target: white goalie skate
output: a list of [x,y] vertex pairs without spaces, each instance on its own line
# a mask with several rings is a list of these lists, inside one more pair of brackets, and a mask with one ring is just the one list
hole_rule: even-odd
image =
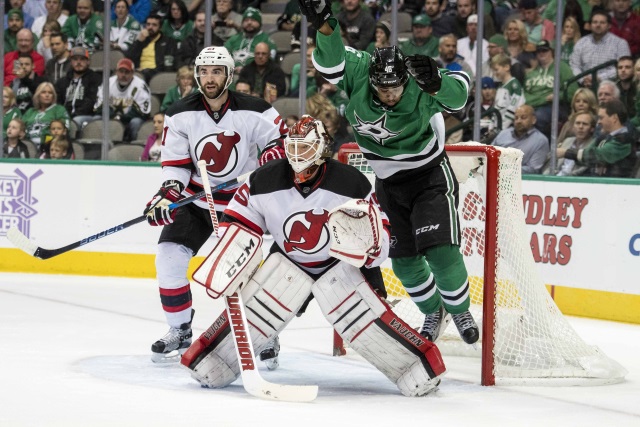
[[279,362],[278,358],[280,347],[279,341],[279,337],[277,335],[273,341],[268,344],[266,348],[262,350],[259,357],[261,361],[265,362],[266,367],[271,371],[277,369],[279,366]]

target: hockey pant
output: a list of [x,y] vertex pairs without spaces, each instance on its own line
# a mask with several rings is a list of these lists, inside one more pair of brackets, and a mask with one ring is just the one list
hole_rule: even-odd
[[373,365],[396,385],[404,396],[422,396],[434,391],[439,383],[439,376],[445,372],[445,367],[440,353],[436,345],[427,340],[400,319],[382,299],[375,293],[357,268],[341,262],[313,284],[312,291],[324,315],[342,338],[353,349]]
[[[255,354],[259,354],[273,338],[279,334],[294,317],[311,292],[312,279],[291,261],[281,254],[273,253],[265,261],[263,265],[240,292],[245,305],[245,310]],[[237,379],[240,374],[229,318],[226,309],[209,328],[196,340],[182,357],[181,364],[189,369],[193,378],[205,386],[213,388],[225,387]]]

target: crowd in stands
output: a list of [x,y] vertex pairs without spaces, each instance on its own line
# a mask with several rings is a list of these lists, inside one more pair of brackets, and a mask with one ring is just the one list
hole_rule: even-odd
[[[636,177],[640,134],[640,96],[640,0],[565,0],[562,23],[556,17],[557,0],[484,0],[484,18],[478,20],[476,0],[400,0],[399,14],[408,19],[408,27],[398,29],[398,44],[404,55],[431,55],[443,68],[466,71],[472,79],[481,74],[481,139],[482,143],[521,148],[524,152],[523,173],[583,176]],[[211,23],[205,23],[204,0],[117,0],[112,3],[109,48],[118,60],[109,80],[109,116],[125,124],[124,142],[146,143],[143,160],[159,161],[158,138],[164,112],[178,100],[196,91],[192,67],[209,31],[213,45],[226,46],[236,62],[233,89],[274,102],[282,98],[299,96],[302,79],[300,57],[301,14],[296,0],[278,0],[278,14],[262,12],[273,0],[214,0]],[[108,67],[91,67],[91,58],[104,48],[103,21],[104,3],[98,0],[8,0],[5,9],[3,114],[4,156],[28,157],[27,143],[34,143],[39,157],[74,158],[70,132],[72,121],[78,138],[87,124],[102,118],[102,74]],[[389,0],[335,0],[332,6],[346,45],[365,52],[391,45],[392,26]],[[310,25],[307,29],[306,91],[307,111],[324,120],[339,144],[354,140],[344,117],[348,100],[344,92],[317,74],[311,58],[316,34]],[[561,86],[556,166],[551,168],[550,145],[554,86]],[[475,101],[472,87],[468,105],[460,112],[446,115],[446,128],[473,119]],[[175,73],[175,85],[168,85],[161,95],[151,93],[150,84],[155,74]],[[471,139],[471,125],[448,136],[448,143]],[[275,42],[275,33],[285,33],[291,43],[285,47]],[[561,46],[555,46],[555,25],[562,25]],[[153,122],[152,133],[138,135],[144,122]],[[560,82],[554,82],[554,61],[560,60]],[[286,56],[296,52],[299,60],[285,68]],[[478,39],[478,22],[484,22],[482,44]],[[481,54],[481,68],[477,68],[477,56]],[[154,109],[153,96],[161,96]]]

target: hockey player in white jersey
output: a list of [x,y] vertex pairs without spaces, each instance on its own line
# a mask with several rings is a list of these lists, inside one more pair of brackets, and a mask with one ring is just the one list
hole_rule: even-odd
[[[192,297],[187,272],[189,262],[211,235],[213,229],[205,198],[170,212],[167,207],[172,203],[203,190],[202,179],[208,179],[212,187],[254,170],[258,165],[258,153],[262,152],[262,159],[269,157],[277,158],[281,149],[275,142],[283,140],[287,130],[285,123],[275,109],[264,100],[227,90],[233,79],[234,60],[224,47],[207,47],[196,57],[194,75],[200,91],[182,99],[170,107],[166,113],[162,138],[162,185],[158,192],[147,205],[144,211],[150,225],[164,227],[160,236],[156,260],[156,267],[161,303],[170,329],[168,333],[152,345],[152,361],[157,362],[175,362],[191,343]],[[237,188],[232,188],[214,193],[215,205],[222,212],[232,198]],[[201,159],[207,162],[208,177],[201,177],[195,164]]]
[[[331,139],[321,122],[305,115],[290,130],[284,145],[287,159],[275,160],[256,170],[238,190],[226,209],[221,224],[226,233],[194,275],[194,280],[203,285],[214,298],[221,295],[214,288],[233,293],[240,288],[254,349],[258,353],[281,332],[313,295],[325,317],[348,344],[392,381],[406,397],[425,395],[435,390],[445,369],[437,347],[403,322],[379,295],[386,295],[379,266],[387,257],[389,246],[388,219],[380,211],[371,185],[367,178],[354,168],[331,159]],[[228,315],[225,310],[182,356],[181,362],[202,385],[214,388],[226,387],[240,375],[240,369],[234,347]],[[244,263],[244,236],[260,236],[269,229],[274,241],[269,256],[255,274],[239,272],[238,246]]]

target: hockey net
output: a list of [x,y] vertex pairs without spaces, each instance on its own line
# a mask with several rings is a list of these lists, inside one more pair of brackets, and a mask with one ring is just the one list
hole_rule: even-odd
[[[607,384],[622,381],[627,371],[596,347],[588,345],[580,338],[559,310],[538,273],[527,238],[521,188],[521,150],[487,146],[476,143],[465,143],[447,146],[447,151],[460,185],[459,210],[462,234],[461,250],[468,270],[470,285],[471,311],[482,331],[478,350],[464,343],[460,338],[454,325],[450,325],[437,343],[443,354],[451,356],[481,356],[481,381],[483,385],[551,384],[574,385]],[[424,319],[390,268],[382,268],[389,301],[395,302],[394,311],[413,327],[419,330]],[[373,181],[375,176],[355,143],[342,145],[339,154],[340,160],[357,168]],[[334,341],[334,354],[345,354],[338,334]]]

